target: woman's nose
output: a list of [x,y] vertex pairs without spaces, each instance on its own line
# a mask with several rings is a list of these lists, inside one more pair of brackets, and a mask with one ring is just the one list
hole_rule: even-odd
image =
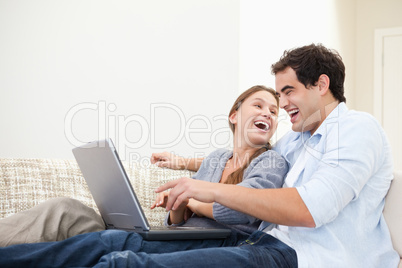
[[268,119],[271,118],[271,112],[269,108],[265,109],[264,108],[262,116],[268,118]]

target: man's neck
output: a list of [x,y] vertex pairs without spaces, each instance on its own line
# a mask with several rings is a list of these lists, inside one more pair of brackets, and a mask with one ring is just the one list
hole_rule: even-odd
[[318,111],[312,115],[310,119],[313,121],[311,122],[315,122],[319,121],[320,122],[316,127],[316,128],[310,130],[311,135],[313,135],[315,132],[321,125],[333,110],[339,105],[339,101],[332,98],[332,100],[330,100],[324,103]]

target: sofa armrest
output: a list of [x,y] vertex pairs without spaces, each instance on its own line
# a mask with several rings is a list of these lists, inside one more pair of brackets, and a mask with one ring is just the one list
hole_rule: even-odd
[[386,197],[384,210],[383,213],[390,231],[394,249],[398,252],[402,258],[402,227],[401,229],[402,223],[402,171],[395,171],[394,174],[394,178],[388,193]]

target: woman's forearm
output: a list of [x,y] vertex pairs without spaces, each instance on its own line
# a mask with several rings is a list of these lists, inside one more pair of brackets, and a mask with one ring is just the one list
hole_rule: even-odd
[[190,199],[188,206],[197,216],[203,217],[207,217],[211,219],[214,219],[213,214],[213,203],[206,203],[200,202],[196,200],[192,199]]
[[184,215],[186,207],[175,210],[172,210],[170,211],[169,216],[168,224],[179,224],[183,222],[184,220]]
[[192,171],[198,171],[204,158],[184,158],[183,161],[182,169],[184,169]]

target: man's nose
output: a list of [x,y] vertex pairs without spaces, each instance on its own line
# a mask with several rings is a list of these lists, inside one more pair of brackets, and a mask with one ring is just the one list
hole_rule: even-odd
[[280,108],[285,109],[286,105],[287,107],[289,103],[286,97],[281,97],[279,100],[279,104]]

